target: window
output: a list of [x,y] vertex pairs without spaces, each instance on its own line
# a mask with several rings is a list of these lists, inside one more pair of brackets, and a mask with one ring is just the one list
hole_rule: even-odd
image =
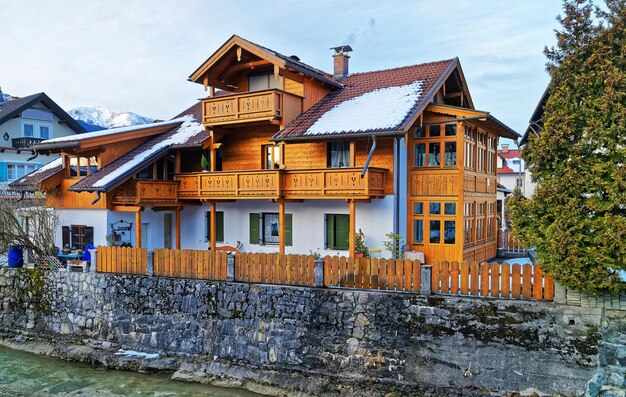
[[455,238],[456,232],[455,221],[444,221],[444,244],[455,244]]
[[[428,202],[429,213],[428,226],[429,244],[456,244],[456,222],[454,218],[456,214],[456,203]],[[414,219],[414,233],[413,237],[414,241],[419,237],[417,233],[420,232],[423,236],[423,223],[416,223],[417,220],[422,220],[418,218],[419,219]]]
[[345,141],[338,142],[330,142],[328,145],[328,168],[335,168],[350,167],[350,146],[349,142]]
[[426,147],[425,143],[416,143],[415,145],[414,162],[414,166],[417,167],[424,167],[426,164]]
[[414,133],[415,138],[422,138],[426,136],[426,126],[419,126],[415,127],[415,135]]
[[446,125],[445,126],[445,136],[456,136],[456,124],[448,124]]
[[[250,244],[279,244],[279,213],[250,213],[250,218],[249,229],[250,233],[249,237]],[[290,246],[292,245],[292,214],[285,214],[285,245]]]
[[7,163],[7,181],[13,181],[21,178],[38,168],[34,165],[30,164],[17,164]]
[[34,137],[35,124],[30,124],[24,123],[23,126],[23,133],[24,137]]
[[414,215],[423,215],[424,211],[424,206],[423,202],[415,202],[413,208],[414,206]]
[[434,142],[429,144],[429,166],[439,166],[440,164],[440,143],[438,142]]
[[444,206],[444,214],[447,215],[455,215],[456,213],[456,203],[445,203]]
[[349,215],[341,214],[326,214],[326,249],[347,250],[349,249],[349,228],[350,224],[349,219]]
[[51,138],[50,137],[50,128],[49,126],[41,125],[39,127],[39,134],[40,138],[47,139]]
[[423,243],[424,235],[424,220],[420,219],[415,219],[414,222],[414,230],[413,237],[414,243],[418,243],[419,244]]
[[263,169],[280,169],[280,160],[281,150],[280,146],[276,145],[262,145],[263,161]]
[[432,244],[436,244],[440,243],[441,235],[440,226],[441,228],[441,221],[437,220],[431,220],[430,223],[430,243]]
[[456,142],[445,142],[445,148],[444,165],[448,166],[452,166],[456,165]]
[[434,214],[436,215],[441,214],[441,205],[442,204],[438,203],[431,202],[429,206],[430,207],[430,211],[428,212],[432,215]]
[[521,178],[516,178],[516,186],[520,188],[524,187],[523,186],[523,179]]
[[433,125],[429,126],[429,136],[432,137],[439,137],[440,135],[441,126],[439,125]]
[[98,162],[96,157],[69,157],[69,177],[81,177],[89,175],[97,171],[98,169]]
[[72,249],[85,250],[87,245],[89,244],[93,245],[94,242],[93,237],[93,227],[89,226],[81,225],[73,225],[69,226],[62,226],[62,239],[63,247],[69,246]]
[[[216,211],[216,242],[224,242],[224,211]],[[211,223],[211,212],[206,210],[205,217],[205,241],[210,243],[211,229],[210,231]]]
[[261,74],[249,75],[249,91],[257,91],[271,89],[282,89],[283,85],[283,77],[278,75],[278,79],[275,78],[273,73],[265,73]]

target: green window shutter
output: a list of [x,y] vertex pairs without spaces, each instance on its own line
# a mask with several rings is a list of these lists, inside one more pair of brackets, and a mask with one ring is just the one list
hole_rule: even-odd
[[249,214],[250,222],[249,226],[250,230],[250,244],[259,244],[259,236],[260,232],[259,227],[259,213],[251,213]]
[[7,180],[7,163],[5,162],[0,162],[0,182],[6,182]]
[[208,242],[209,242],[210,238],[210,211],[206,211],[205,214],[206,221],[205,226],[205,241]]
[[219,242],[224,242],[224,213],[223,211],[219,211],[217,212],[216,213],[216,240]]
[[334,222],[334,216],[332,215],[326,215],[326,247],[329,249],[335,249],[335,243]]
[[292,241],[293,237],[292,228],[292,214],[285,214],[285,245],[287,246],[291,246],[293,245]]
[[349,230],[350,224],[349,219],[349,215],[334,215],[335,219],[335,228],[334,232],[335,242],[335,249],[344,250],[349,249]]

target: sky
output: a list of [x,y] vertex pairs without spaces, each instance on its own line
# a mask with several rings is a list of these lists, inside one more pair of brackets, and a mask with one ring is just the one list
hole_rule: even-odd
[[525,131],[530,116],[548,83],[543,47],[555,43],[554,30],[559,27],[555,17],[562,12],[559,0],[524,0],[372,1],[289,1],[115,0],[0,0],[0,89],[17,97],[43,91],[66,110],[81,106],[104,106],[116,111],[131,111],[151,118],[168,119],[190,106],[199,98],[206,96],[202,86],[187,81],[188,76],[234,33],[287,55],[297,54],[303,62],[327,71],[332,71],[331,47],[348,43],[354,49],[350,61],[350,72],[362,72],[459,57],[476,109],[487,111],[521,134]]

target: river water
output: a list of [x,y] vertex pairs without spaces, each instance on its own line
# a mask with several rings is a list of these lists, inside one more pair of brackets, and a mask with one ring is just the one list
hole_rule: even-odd
[[0,396],[32,397],[47,396],[134,396],[179,397],[205,396],[212,397],[254,397],[260,395],[243,390],[222,388],[206,385],[172,381],[167,375],[156,374],[150,375],[127,371],[108,370],[79,363],[71,363],[59,359],[12,350],[4,347],[0,347]]

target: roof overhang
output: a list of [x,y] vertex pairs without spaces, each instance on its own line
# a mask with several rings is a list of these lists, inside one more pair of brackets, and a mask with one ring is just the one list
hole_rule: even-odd
[[375,131],[351,133],[338,133],[328,134],[306,135],[289,138],[283,138],[281,139],[273,137],[269,140],[275,142],[312,142],[319,141],[342,140],[369,138],[374,135],[378,138],[382,138],[403,137],[407,133],[403,130],[395,130],[393,131]]
[[515,140],[519,138],[519,134],[493,116],[488,112],[441,104],[434,104],[430,103],[426,109],[426,111],[442,114],[446,114],[457,118],[437,123],[440,123],[458,121],[467,121],[473,123],[482,128],[486,129],[495,133],[499,136]]

